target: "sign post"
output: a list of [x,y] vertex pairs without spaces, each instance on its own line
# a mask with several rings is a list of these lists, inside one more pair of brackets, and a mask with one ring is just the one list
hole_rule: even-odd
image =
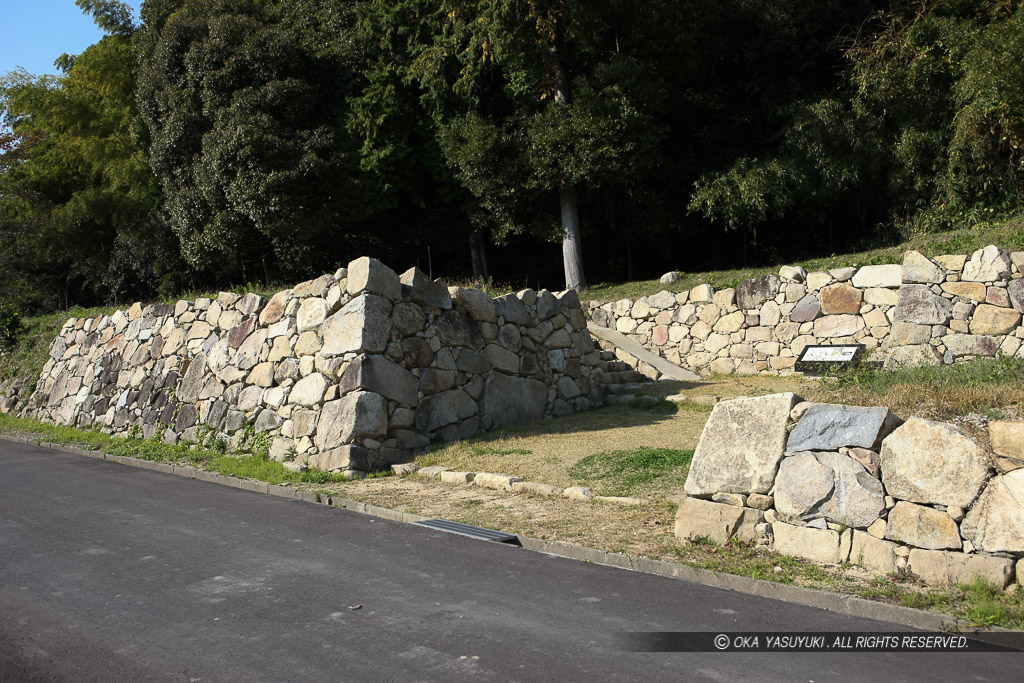
[[853,344],[849,345],[807,345],[794,365],[795,370],[810,376],[817,376],[833,374],[838,370],[852,368],[860,364],[860,359],[865,347],[861,344]]

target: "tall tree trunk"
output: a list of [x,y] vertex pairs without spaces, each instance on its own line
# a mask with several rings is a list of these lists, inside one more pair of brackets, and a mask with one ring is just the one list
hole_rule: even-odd
[[563,236],[563,257],[566,289],[571,289],[581,292],[587,289],[582,257],[582,243],[579,225],[579,212],[576,188],[570,185],[563,185],[560,191],[561,216]]
[[[563,181],[560,191],[561,220],[563,236],[563,257],[566,288],[581,292],[587,289],[582,256],[582,241],[580,232],[578,199],[576,187],[567,181]],[[570,88],[568,79],[558,57],[559,37],[551,47],[554,84],[554,100],[562,109],[567,109],[570,104]]]
[[486,252],[486,242],[482,232],[477,230],[470,232],[469,237],[473,275],[474,282],[480,285],[488,283],[490,278]]

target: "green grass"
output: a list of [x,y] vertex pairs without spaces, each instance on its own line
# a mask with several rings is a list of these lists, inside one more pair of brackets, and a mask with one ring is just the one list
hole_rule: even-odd
[[17,340],[10,351],[0,355],[0,380],[15,378],[29,378],[30,387],[34,385],[48,358],[49,349],[60,330],[69,318],[96,317],[113,313],[117,307],[97,307],[95,308],[74,308],[69,310],[22,318],[22,326],[17,335]]
[[662,489],[680,486],[685,479],[693,454],[692,450],[642,447],[632,450],[597,453],[579,460],[566,471],[576,483],[587,485],[600,495],[627,496],[641,489],[649,489],[653,483]]
[[[112,455],[175,463],[186,462],[200,466],[204,469],[235,477],[254,479],[272,484],[291,482],[322,484],[343,482],[347,480],[340,474],[317,471],[305,471],[298,473],[287,470],[282,463],[267,459],[265,453],[233,455],[225,455],[220,447],[191,446],[181,442],[173,445],[165,444],[157,439],[117,438],[96,429],[84,429],[56,425],[0,414],[0,433],[27,436],[41,442],[71,445]],[[372,473],[368,476],[386,476],[392,472]]]
[[492,446],[482,445],[470,445],[469,449],[472,455],[478,456],[491,455],[505,456],[516,455],[531,455],[532,451],[527,449],[515,448],[496,448]]
[[858,252],[750,268],[681,273],[681,281],[671,284],[661,284],[658,279],[623,283],[601,283],[593,286],[580,298],[605,302],[651,295],[663,290],[674,292],[687,291],[700,284],[710,283],[718,290],[736,286],[739,282],[768,273],[777,273],[782,265],[803,266],[808,272],[823,271],[843,267],[902,263],[904,251],[917,250],[930,257],[948,254],[969,254],[990,244],[994,244],[1007,251],[1024,251],[1024,218],[1017,218],[1006,222],[976,226],[966,229],[922,235],[893,246],[889,246]]
[[984,413],[996,418],[1005,417],[1010,406],[1019,415],[1024,407],[1024,359],[1000,356],[992,359],[978,359],[968,363],[898,369],[891,371],[863,368],[820,380],[818,388],[802,394],[809,400],[873,406],[885,405],[902,417],[918,416],[936,419],[945,419],[976,412]]

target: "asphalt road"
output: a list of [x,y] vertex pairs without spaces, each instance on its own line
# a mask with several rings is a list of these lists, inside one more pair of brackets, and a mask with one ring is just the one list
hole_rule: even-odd
[[0,440],[0,680],[33,681],[795,681],[1020,681],[1024,653],[821,653],[655,653],[622,651],[622,633],[633,631],[899,631],[905,628],[661,577],[568,560],[381,519]]

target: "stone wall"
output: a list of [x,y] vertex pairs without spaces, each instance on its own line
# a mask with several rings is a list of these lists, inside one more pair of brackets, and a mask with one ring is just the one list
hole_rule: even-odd
[[789,373],[806,345],[861,344],[890,365],[950,363],[1000,353],[1024,358],[1024,328],[1020,327],[1024,304],[1024,252],[1007,253],[992,245],[969,256],[941,256],[932,261],[915,251],[907,252],[902,265],[878,265],[808,273],[798,267],[783,267],[780,272],[741,282],[737,287],[716,291],[707,283],[678,294],[666,291],[641,299],[589,304],[589,316],[596,324],[621,331],[674,364],[704,374]]
[[952,425],[913,417],[904,421],[885,408],[810,403],[791,393],[720,402],[713,410],[696,449],[676,520],[676,535],[682,538],[705,536],[722,543],[734,536],[772,546],[779,552],[833,565],[847,561],[884,574],[908,569],[929,583],[943,585],[970,581],[979,576],[1002,588],[1024,577],[1024,521],[1019,502],[1024,499],[1024,421],[999,421],[990,424],[994,456]]
[[0,408],[60,424],[98,427],[118,435],[134,429],[146,438],[157,436],[170,443],[214,436],[237,445],[242,436],[264,431],[270,436],[270,455],[294,468],[306,466],[330,471],[361,472],[403,461],[434,439],[455,440],[492,428],[586,409],[605,402],[604,373],[576,294],[526,290],[494,299],[480,290],[447,286],[414,268],[399,276],[381,262],[365,257],[351,262],[347,268],[280,292],[266,302],[257,296],[222,293],[214,300],[180,301],[175,305],[136,305],[101,318],[68,320],[51,346],[50,355],[31,397],[19,402],[16,384]]

